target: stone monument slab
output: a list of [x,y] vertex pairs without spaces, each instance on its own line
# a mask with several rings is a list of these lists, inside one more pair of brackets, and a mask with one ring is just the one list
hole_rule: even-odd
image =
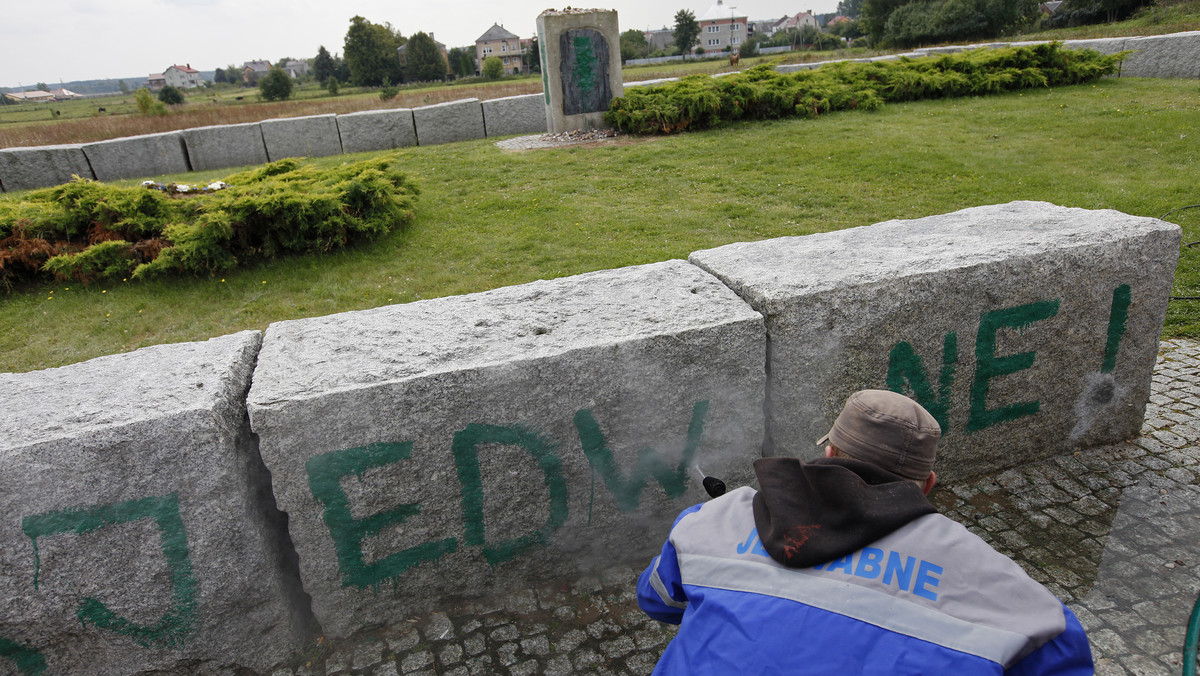
[[542,94],[532,94],[483,101],[482,106],[484,119],[485,133],[489,137],[524,134],[546,133],[547,125]]
[[603,118],[612,98],[621,96],[623,92],[617,12],[613,10],[567,8],[563,10],[546,10],[536,17],[543,79],[543,93],[547,131],[557,133],[608,127]]
[[868,388],[899,390],[920,401],[943,425],[937,472],[950,480],[997,470],[1068,449],[1102,445],[1136,436],[1140,429],[1180,241],[1178,225],[1117,212],[1066,208],[1039,202],[1015,202],[908,221],[893,221],[828,233],[730,245],[692,254],[689,260],[720,277],[766,317],[769,342],[767,432],[767,453],[808,458],[820,455],[815,441],[827,432],[849,393]]
[[0,397],[7,407],[0,424],[0,656],[18,655],[49,673],[127,674],[161,670],[172,673],[216,673],[218,667],[267,670],[299,648],[309,612],[298,597],[298,575],[282,563],[282,517],[263,509],[263,496],[271,493],[249,429],[244,403],[262,334],[245,332],[203,342],[156,346],[54,369],[0,376]]
[[343,151],[348,154],[361,152],[385,150],[416,145],[417,141],[412,109],[402,108],[396,109],[367,111],[338,115],[337,124]]
[[483,138],[487,135],[484,128],[482,107],[478,99],[471,98],[457,101],[420,107],[412,109],[418,144],[424,146]]
[[268,160],[260,123],[253,123],[226,125],[217,125],[188,129],[182,131],[190,163],[193,171],[200,171],[265,164]]
[[1125,40],[1124,49],[1134,50],[1123,62],[1120,75],[1128,77],[1181,78],[1195,79],[1200,77],[1200,30],[1167,35],[1138,37],[1132,37]]
[[335,114],[325,114],[290,118],[266,120],[260,123],[268,160],[272,162],[288,157],[319,157],[342,154],[342,148]]
[[139,178],[188,172],[190,168],[182,134],[178,131],[119,138],[86,144],[82,147],[96,178],[101,181],[110,181],[132,178]]
[[705,498],[698,467],[737,486],[752,482],[751,461],[760,457],[765,349],[762,318],[714,278],[681,260],[533,283],[481,293],[275,324],[268,327],[247,406],[297,549],[305,588],[312,595],[314,612],[327,635],[340,636],[366,624],[395,621],[440,599],[469,597],[614,565],[641,565],[655,553],[678,511]]
[[19,147],[0,149],[0,179],[5,191],[10,192],[60,185],[71,181],[73,176],[91,179],[95,177],[80,144],[65,144],[61,145],[30,147]]

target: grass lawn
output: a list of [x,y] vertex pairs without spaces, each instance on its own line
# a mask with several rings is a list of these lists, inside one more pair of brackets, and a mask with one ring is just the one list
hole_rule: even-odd
[[[203,339],[244,329],[263,329],[271,322],[471,292],[601,269],[686,257],[692,251],[734,242],[841,229],[896,218],[916,218],[979,205],[1027,199],[1155,217],[1200,201],[1195,177],[1200,161],[1200,89],[1195,81],[1122,78],[1077,87],[1037,90],[991,97],[893,104],[876,113],[837,113],[817,119],[744,124],[668,137],[622,137],[614,144],[511,153],[495,148],[494,139],[391,151],[422,186],[415,225],[369,244],[330,255],[278,260],[216,277],[93,285],[58,283],[18,289],[0,298],[0,371],[22,371],[51,367],[152,344]],[[1165,336],[1200,336],[1200,301],[1172,301]],[[1200,296],[1200,250],[1184,248],[1175,295]],[[1184,226],[1184,242],[1200,240],[1200,208],[1177,212],[1169,219]],[[178,177],[192,183],[234,173],[230,170]],[[357,158],[345,156],[315,160],[330,165]]]

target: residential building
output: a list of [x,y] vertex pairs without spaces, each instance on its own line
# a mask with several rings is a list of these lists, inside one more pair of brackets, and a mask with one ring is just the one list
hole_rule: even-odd
[[283,65],[282,69],[290,75],[294,79],[299,78],[305,75],[309,72],[310,66],[308,60],[289,60]]
[[810,26],[814,28],[820,28],[820,23],[810,9],[809,11],[799,13],[793,16],[785,16],[777,22],[771,34],[792,29],[800,29],[806,26]]
[[669,28],[665,28],[645,31],[644,34],[651,53],[662,50],[674,45],[674,30]]
[[147,86],[151,92],[156,92],[161,90],[167,83],[164,74],[160,73],[155,74],[149,74],[147,81]]
[[482,72],[482,62],[491,55],[501,58],[506,75],[526,72],[523,63],[523,56],[528,40],[524,41],[498,24],[495,24],[476,40],[476,64],[477,72]]
[[700,29],[699,46],[706,52],[722,51],[728,48],[735,50],[748,38],[748,20],[746,15],[738,11],[737,8],[725,5],[722,0],[719,0],[698,19]]
[[203,80],[198,70],[192,69],[188,63],[186,66],[173,65],[163,71],[162,75],[166,84],[181,89],[195,88],[203,85]]
[[242,70],[242,78],[245,83],[252,85],[257,84],[260,79],[270,72],[271,64],[269,61],[258,60],[244,63]]
[[52,93],[39,90],[30,90],[22,92],[14,92],[6,93],[5,96],[11,100],[18,101],[51,101],[55,99]]

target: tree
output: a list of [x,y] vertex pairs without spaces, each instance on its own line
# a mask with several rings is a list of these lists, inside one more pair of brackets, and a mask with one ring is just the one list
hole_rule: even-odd
[[214,72],[214,78],[213,80],[214,84],[220,84],[228,82],[226,70],[222,68],[217,68]]
[[886,43],[898,46],[913,46],[933,43],[991,38],[1012,32],[1032,22],[1037,12],[1036,0],[925,0],[906,4],[896,8],[890,14],[881,37]]
[[859,18],[862,12],[863,0],[841,0],[838,4],[836,10],[837,15],[843,16],[848,18],[855,19]]
[[158,100],[169,105],[176,105],[185,103],[185,97],[181,90],[174,86],[170,85],[165,85],[158,93]]
[[404,48],[404,63],[403,68],[404,80],[410,82],[423,82],[444,80],[448,71],[447,63],[436,43],[431,36],[423,32],[417,32],[407,42]]
[[242,70],[231,64],[226,67],[226,80],[232,84],[239,84],[243,83]]
[[385,78],[393,82],[398,82],[402,79],[397,50],[406,41],[388,25],[375,24],[360,16],[356,16],[351,19],[351,25],[346,34],[344,46],[344,58],[349,69],[349,78],[352,83],[359,86],[380,86]]
[[644,58],[649,55],[649,45],[645,37],[645,32],[635,29],[630,29],[620,33],[620,39],[621,57],[624,62],[633,59]]
[[324,86],[329,78],[334,75],[335,67],[335,63],[333,58],[322,44],[319,48],[313,63],[313,74],[316,80]]
[[504,70],[503,64],[500,58],[495,56],[490,56],[483,60],[482,69],[482,76],[489,79],[497,79],[504,75]]
[[474,63],[473,50],[469,48],[455,47],[450,50],[448,55],[449,59],[449,67],[454,74],[459,77],[469,77],[475,75],[475,67]]
[[141,87],[134,93],[135,103],[140,113],[146,115],[162,116],[167,114],[168,110],[166,106],[162,101],[156,100],[146,87]]
[[533,36],[529,47],[522,56],[522,62],[527,72],[534,73],[541,73],[540,48],[537,36]]
[[260,95],[267,101],[285,100],[291,97],[293,86],[292,78],[287,72],[278,67],[272,67],[268,73],[259,82]]
[[122,94],[126,94],[131,93],[128,84],[123,80],[118,81],[118,89]]
[[878,43],[883,39],[888,20],[893,12],[910,1],[908,0],[862,0],[860,17],[866,32],[870,37],[872,43]]
[[680,54],[688,55],[692,46],[698,43],[700,28],[692,10],[683,9],[677,12],[675,16],[674,40]]
[[42,91],[49,92],[50,90],[49,86],[43,82],[39,82],[35,85],[37,90]]

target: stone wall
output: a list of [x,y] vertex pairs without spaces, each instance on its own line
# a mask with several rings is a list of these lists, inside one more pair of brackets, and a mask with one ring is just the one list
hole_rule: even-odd
[[[545,110],[550,101],[542,94],[485,101],[470,99],[414,109],[401,109],[264,121],[260,123],[215,126],[85,144],[0,149],[0,191],[16,191],[62,184],[74,176],[102,180],[149,177],[165,174],[248,166],[283,157],[328,155],[382,150],[419,144],[427,145],[495,136],[544,133],[548,128]],[[1121,68],[1120,77],[1195,78],[1200,75],[1200,31],[1158,36],[1064,41],[1067,49],[1094,49],[1106,53],[1133,50]],[[1002,47],[1020,43],[991,43],[984,45],[950,46],[864,60],[885,60],[953,52],[980,47]],[[782,65],[777,69],[784,72],[820,67],[821,63]],[[624,85],[629,86],[659,84],[665,79]]]
[[277,665],[314,635],[345,636],[363,627],[399,621],[444,598],[476,596],[616,565],[644,566],[679,510],[704,499],[701,470],[735,486],[752,485],[751,461],[765,455],[817,456],[815,440],[827,430],[848,392],[865,387],[899,390],[923,402],[946,427],[937,471],[950,479],[986,474],[1061,450],[1114,443],[1139,432],[1181,235],[1175,224],[1117,213],[1017,202],[809,236],[730,245],[675,261],[604,271],[473,294],[294,321],[201,342],[158,346],[45,371],[0,375],[0,543],[0,662],[52,673],[212,672]]

